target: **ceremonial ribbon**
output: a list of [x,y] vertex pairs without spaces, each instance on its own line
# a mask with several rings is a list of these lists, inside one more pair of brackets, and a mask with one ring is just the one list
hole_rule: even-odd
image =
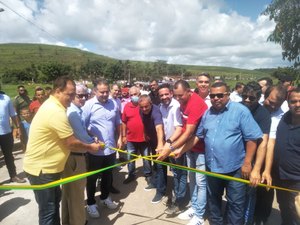
[[[0,190],[11,190],[9,189],[18,190],[40,190],[57,186],[75,181],[104,171],[110,169],[127,164],[141,158],[144,159],[149,160],[153,162],[178,169],[199,173],[209,176],[221,179],[234,181],[243,183],[250,184],[250,181],[244,179],[216,173],[203,170],[201,170],[180,165],[170,163],[153,159],[154,158],[158,157],[158,155],[142,156],[136,155],[120,149],[112,147],[108,147],[117,152],[125,153],[135,157],[135,158],[125,162],[115,164],[101,169],[80,174],[65,178],[45,184],[39,185],[0,185]],[[258,186],[262,187],[275,189],[284,191],[300,193],[300,191],[276,186],[259,183]]]

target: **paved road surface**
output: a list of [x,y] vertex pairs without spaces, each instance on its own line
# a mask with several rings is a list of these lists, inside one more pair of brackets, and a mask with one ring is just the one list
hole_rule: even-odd
[[[114,182],[114,186],[121,190],[121,194],[116,195],[112,195],[112,199],[119,202],[120,206],[116,210],[112,210],[99,206],[101,217],[97,219],[89,219],[88,225],[109,225],[113,224],[122,225],[137,224],[146,225],[151,225],[186,224],[188,221],[183,221],[176,218],[169,218],[163,213],[166,207],[163,203],[153,204],[149,201],[154,197],[155,191],[153,190],[149,192],[143,191],[146,184],[145,180],[142,176],[141,165],[140,159],[137,163],[138,171],[138,179],[130,184],[124,185],[122,183],[128,170],[125,166],[121,170],[115,169]],[[38,224],[38,220],[37,205],[32,191],[16,191],[12,190],[2,191],[0,189],[0,225],[34,225]],[[17,149],[14,153],[17,170],[20,176],[24,177],[22,170],[23,151]],[[0,185],[8,183],[8,175],[3,158],[0,158]],[[278,209],[278,205],[274,203],[271,217],[268,224],[271,225],[280,225],[280,218]],[[209,224],[206,220],[205,224]],[[97,191],[97,196],[100,194]]]

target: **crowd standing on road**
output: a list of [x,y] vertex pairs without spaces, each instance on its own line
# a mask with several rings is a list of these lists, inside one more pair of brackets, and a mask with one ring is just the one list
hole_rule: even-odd
[[[53,88],[36,88],[33,102],[29,97],[23,85],[18,86],[18,93],[13,102],[1,91],[0,96],[0,144],[9,173],[12,182],[22,183],[27,181],[17,176],[12,153],[13,137],[10,121],[12,121],[15,135],[20,137],[25,153],[23,167],[30,184],[44,184],[74,175],[105,168],[113,165],[124,156],[117,157],[113,148],[126,149],[128,161],[139,154],[143,156],[156,155],[158,160],[181,166],[249,180],[249,185],[232,180],[225,180],[181,169],[170,167],[173,174],[172,184],[167,183],[167,166],[159,163],[143,159],[143,174],[147,182],[145,192],[155,188],[156,193],[151,201],[154,205],[163,201],[166,205],[166,215],[188,221],[187,225],[202,225],[207,218],[212,225],[226,224],[239,225],[266,224],[271,212],[274,195],[274,190],[256,186],[263,183],[300,191],[300,89],[293,87],[291,77],[285,75],[277,85],[273,85],[272,80],[267,77],[246,84],[237,83],[232,93],[225,81],[214,81],[208,73],[200,73],[196,80],[197,88],[193,91],[187,81],[177,80],[174,85],[151,80],[149,92],[143,90],[141,85],[128,85],[120,87],[116,84],[109,85],[107,81],[102,79],[96,80],[92,89],[88,89],[84,84],[76,84],[71,78],[63,76],[54,81]],[[112,168],[97,174],[60,186],[34,191],[39,211],[39,224],[66,224],[78,225],[87,223],[86,211],[91,219],[101,217],[95,196],[97,183],[100,187],[100,203],[110,209],[117,209],[119,204],[111,199],[110,193],[120,193],[113,185],[113,177]],[[299,225],[300,218],[295,203],[297,192],[276,190],[283,225]],[[122,184],[128,185],[137,178],[134,162],[129,162],[127,175]],[[222,199],[225,189],[226,207],[224,211]],[[84,191],[85,187],[87,195],[86,210]],[[167,186],[171,186],[172,193],[167,193]],[[46,95],[45,90],[52,93]],[[60,219],[60,204],[61,198],[61,215]],[[189,204],[184,200],[189,198]]]

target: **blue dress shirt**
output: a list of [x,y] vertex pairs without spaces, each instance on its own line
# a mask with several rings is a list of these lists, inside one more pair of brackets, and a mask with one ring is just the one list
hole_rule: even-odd
[[[83,112],[83,116],[89,133],[96,137],[101,141],[105,143],[106,146],[112,147],[116,147],[115,132],[117,132],[117,127],[121,125],[120,113],[116,102],[110,99],[109,99],[104,103],[99,102],[96,96],[89,100],[88,100],[82,108]],[[107,147],[103,150],[99,151],[96,155],[102,156],[103,155],[110,155],[116,152]]]
[[204,138],[205,148],[206,164],[210,171],[220,173],[230,173],[240,168],[244,162],[245,154],[245,142],[249,140],[257,140],[263,136],[262,132],[258,125],[253,118],[248,108],[239,103],[229,101],[224,109],[218,112],[212,107],[208,110],[206,112],[202,118],[201,122],[197,129],[196,136],[199,138]]

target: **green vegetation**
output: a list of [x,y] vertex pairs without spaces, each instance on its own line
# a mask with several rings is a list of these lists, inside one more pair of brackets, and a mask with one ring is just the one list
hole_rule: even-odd
[[12,83],[16,84],[25,83],[49,83],[58,76],[65,75],[70,75],[75,79],[87,79],[91,80],[97,77],[102,77],[106,78],[110,81],[125,80],[132,82],[137,80],[148,81],[153,78],[161,79],[167,77],[188,79],[194,77],[201,72],[208,72],[213,76],[219,76],[227,81],[231,82],[252,80],[264,76],[270,76],[269,71],[257,70],[250,70],[226,67],[181,65],[167,64],[167,62],[162,60],[155,62],[144,62],[114,59],[73,48],[38,44],[0,44],[0,75],[2,83]]

